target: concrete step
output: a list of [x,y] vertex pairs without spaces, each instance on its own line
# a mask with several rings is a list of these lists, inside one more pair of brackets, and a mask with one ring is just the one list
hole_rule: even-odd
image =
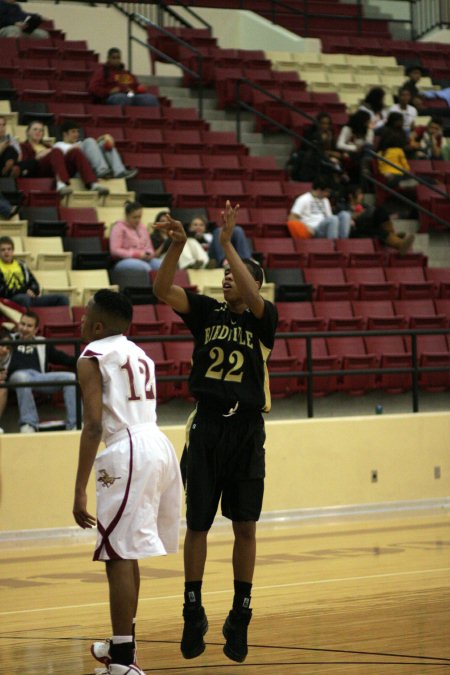
[[[206,121],[208,121],[210,125],[211,130],[218,131],[232,132],[235,133],[236,131],[236,124],[234,121],[211,119],[209,114],[205,116]],[[241,132],[243,137],[247,135],[252,135],[254,125],[252,121],[245,121],[241,123]],[[244,144],[246,142],[243,140]]]

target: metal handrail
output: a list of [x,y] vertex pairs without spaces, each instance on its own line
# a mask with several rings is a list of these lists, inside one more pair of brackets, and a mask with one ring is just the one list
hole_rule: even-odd
[[[149,19],[138,13],[128,14],[128,39],[130,44],[133,41],[148,49],[151,52],[163,57],[167,61],[180,68],[185,72],[198,79],[198,114],[201,119],[203,116],[203,64],[204,58],[202,53],[183,39],[176,36],[165,28],[161,27]],[[133,21],[142,23],[155,29],[162,34],[171,39],[177,44],[182,46],[191,51],[196,56],[198,67],[198,72],[194,71],[180,62],[170,56],[165,54],[154,46],[146,43],[131,34]]]
[[[306,378],[307,384],[306,396],[307,400],[307,417],[314,418],[314,407],[313,384],[314,378],[319,377],[347,375],[361,375],[392,374],[399,373],[412,375],[412,408],[414,413],[419,412],[419,374],[424,373],[450,371],[450,366],[420,366],[418,362],[417,343],[417,338],[423,335],[445,335],[450,334],[450,328],[438,329],[349,330],[343,331],[282,332],[276,334],[276,338],[284,339],[297,338],[306,339],[306,368],[300,371],[296,370],[274,373],[269,373],[271,378],[286,378],[293,377]],[[411,338],[411,367],[389,368],[334,369],[313,371],[312,341],[316,338],[334,338],[378,336],[392,336],[397,335]],[[83,343],[82,338],[48,338],[44,340],[2,340],[4,346],[17,346],[21,344],[40,344],[59,345],[63,344],[74,345],[76,358],[81,353],[80,347]],[[131,341],[146,342],[168,342],[193,341],[192,335],[183,334],[173,335],[130,336]],[[81,402],[78,381],[57,382],[62,386],[77,386],[77,427],[81,429]],[[187,381],[189,375],[158,375],[158,381],[165,382]],[[18,387],[30,387],[30,384],[10,384],[6,382],[0,382],[0,389],[14,389]],[[43,383],[38,386],[47,387],[54,386],[54,383]]]
[[416,175],[400,166],[387,159],[373,150],[368,148],[366,151],[372,158],[380,161],[394,168],[403,175],[415,180],[438,194],[441,196],[445,197],[446,200],[450,201],[450,195],[426,180],[420,176]]
[[[186,12],[200,23],[208,30],[211,35],[213,27],[198,14],[188,5],[184,5],[181,0],[172,0],[172,3],[174,3],[178,6],[183,8]],[[176,14],[173,9],[167,4],[166,0],[159,0],[158,4],[164,11],[169,10],[173,16],[184,23],[187,23],[183,19]]]

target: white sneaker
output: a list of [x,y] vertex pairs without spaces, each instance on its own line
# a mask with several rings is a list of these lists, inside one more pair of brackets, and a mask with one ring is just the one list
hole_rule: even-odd
[[57,181],[57,188],[56,186],[57,191],[60,196],[66,196],[71,194],[73,190],[70,186],[61,181]]
[[0,427],[0,434],[3,434],[4,433],[4,429]]
[[90,188],[90,191],[94,191],[98,193],[101,196],[105,196],[109,194],[109,189],[103,186],[98,183],[93,183]]
[[107,639],[103,641],[98,641],[94,642],[91,646],[91,653],[94,658],[98,661],[104,664],[108,665],[111,661],[110,655],[109,653],[111,640]]
[[36,428],[29,424],[22,424],[20,427],[20,433],[36,433]]
[[110,664],[108,671],[109,675],[145,675],[144,671],[141,670],[138,666],[134,665],[125,666],[118,664]]

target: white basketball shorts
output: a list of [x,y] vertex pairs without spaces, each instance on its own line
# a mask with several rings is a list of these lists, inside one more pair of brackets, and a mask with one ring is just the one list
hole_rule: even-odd
[[142,424],[119,432],[109,439],[107,448],[95,460],[95,468],[97,503],[97,525],[98,533],[94,560],[136,559],[173,553],[178,549],[182,486],[178,461],[172,445],[156,424]]

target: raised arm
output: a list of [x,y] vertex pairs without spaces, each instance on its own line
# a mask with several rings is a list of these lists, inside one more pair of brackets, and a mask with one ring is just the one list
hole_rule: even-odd
[[264,301],[259,292],[260,287],[258,283],[252,276],[231,242],[231,238],[236,222],[236,217],[239,209],[239,205],[232,207],[230,201],[227,200],[225,209],[222,213],[222,226],[220,234],[220,242],[224,250],[234,280],[243,300],[253,314],[258,318],[262,318],[264,311]]
[[87,486],[102,434],[102,383],[101,376],[97,361],[92,359],[81,358],[78,363],[78,376],[84,404],[84,423],[80,439],[79,457],[75,488],[73,515],[78,525],[84,529],[95,526],[95,518],[87,510]]
[[164,222],[155,223],[155,229],[164,229],[171,240],[171,243],[156,276],[153,287],[153,293],[162,301],[169,305],[175,310],[181,313],[189,313],[189,302],[186,294],[183,288],[173,283],[179,259],[184,247],[187,237],[185,231],[181,222],[173,219],[168,213]]

